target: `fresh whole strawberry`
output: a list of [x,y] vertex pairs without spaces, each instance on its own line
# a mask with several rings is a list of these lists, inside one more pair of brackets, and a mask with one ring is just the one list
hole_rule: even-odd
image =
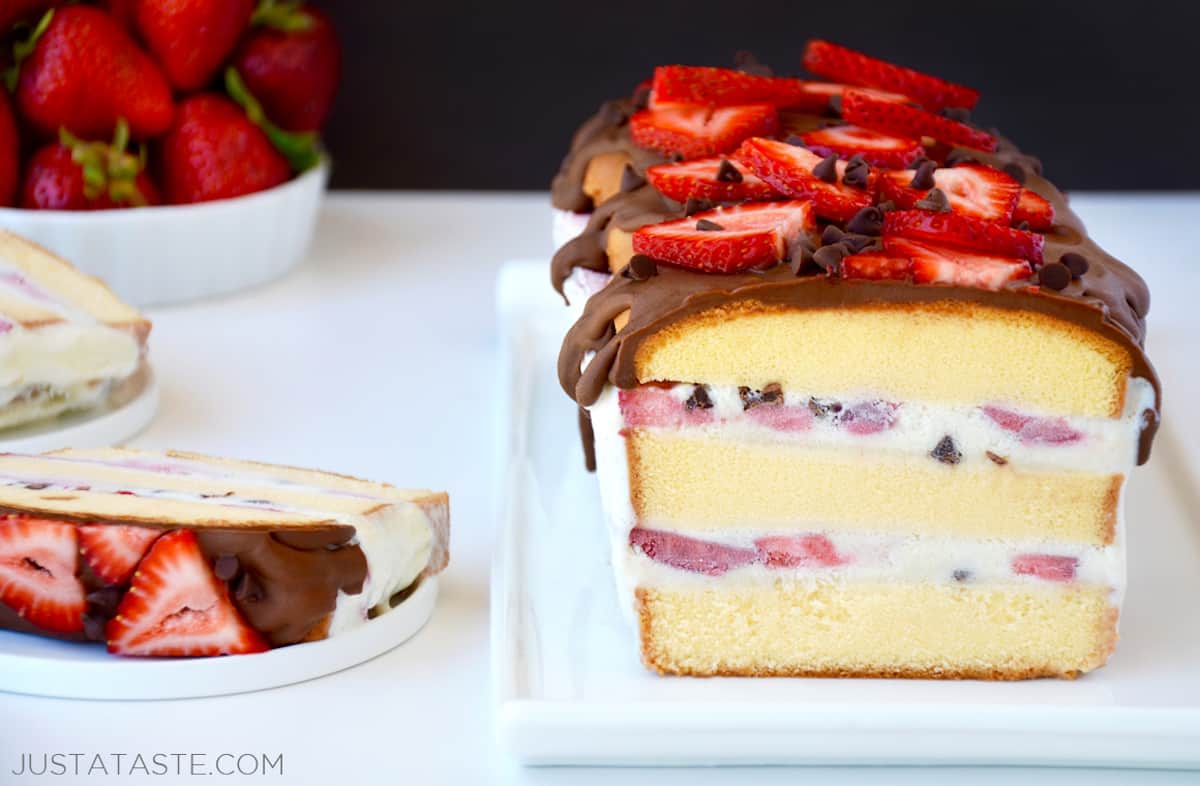
[[282,128],[291,131],[317,131],[323,127],[330,112],[340,78],[341,48],[329,17],[317,8],[297,3],[270,2],[262,2],[254,17],[254,26],[238,48],[232,62],[251,92],[261,103],[268,118]]
[[65,0],[3,0],[0,4],[0,37],[6,35],[16,25],[22,22],[29,22],[36,19],[43,13],[50,8],[62,5]]
[[141,38],[161,66],[170,83],[179,91],[192,91],[203,87],[211,81],[248,27],[254,8],[254,0],[136,0],[134,11],[135,24]]
[[116,139],[112,145],[100,142],[86,142],[79,140],[64,129],[60,134],[60,141],[45,146],[35,152],[28,165],[21,191],[21,207],[29,209],[52,210],[96,210],[161,204],[159,192],[146,173],[144,157],[126,152],[128,129],[122,122],[118,124]]
[[700,212],[683,219],[645,226],[634,232],[632,241],[633,251],[679,266],[714,273],[730,273],[770,264],[788,258],[793,244],[802,236],[811,233],[815,227],[812,203],[808,201],[787,201],[755,203]]
[[99,6],[105,9],[116,22],[129,33],[136,34],[136,18],[137,6],[140,0],[101,0]]
[[16,121],[12,111],[7,92],[0,88],[0,206],[10,206],[14,203],[19,182],[20,156],[19,138]]
[[7,515],[0,518],[0,602],[34,625],[58,633],[75,633],[83,630],[83,613],[86,607],[85,590],[77,577],[78,561],[78,545],[76,528],[70,524],[24,516]]
[[125,118],[135,140],[156,136],[169,129],[175,111],[169,85],[153,60],[141,51],[121,26],[102,10],[85,6],[73,5],[51,11],[35,33],[33,46],[18,64],[19,72],[15,98],[20,112],[36,130],[47,136],[57,134],[62,127],[83,138],[109,138],[114,132],[119,118]]
[[226,585],[216,578],[199,547],[195,534],[188,530],[176,530],[163,535],[156,540],[137,566],[129,590],[122,599],[115,617],[108,622],[105,632],[109,651],[118,654],[138,656],[208,656],[256,653],[270,648],[260,634],[246,623],[232,602]]
[[274,147],[264,131],[251,122],[237,105],[216,94],[197,94],[179,104],[176,121],[160,144],[162,182],[166,199],[171,203],[191,203],[230,198],[264,190],[285,182],[291,176],[288,162]]

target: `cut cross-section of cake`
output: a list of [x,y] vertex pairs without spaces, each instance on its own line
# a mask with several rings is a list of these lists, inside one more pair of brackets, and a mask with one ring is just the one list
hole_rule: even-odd
[[[870,132],[829,135],[823,156],[794,139],[749,137],[728,158],[778,193],[769,201],[647,214],[655,183],[679,197],[687,176],[713,192],[706,168],[656,165],[647,186],[606,200],[592,216],[636,216],[636,220],[593,227],[573,244],[601,247],[614,277],[591,298],[562,346],[558,372],[565,390],[588,412],[620,599],[636,625],[645,665],[662,673],[696,675],[808,675],[1010,679],[1079,675],[1103,665],[1114,648],[1125,579],[1123,492],[1130,470],[1147,459],[1161,409],[1158,381],[1142,347],[1150,295],[1138,274],[1097,247],[1033,158],[968,122],[965,108],[940,112],[975,91],[818,41],[805,54],[807,68],[866,90],[839,87],[844,100],[808,127],[845,123]],[[765,84],[737,76],[694,92],[722,105],[761,101]],[[805,210],[816,218],[774,224],[779,243],[747,242],[741,216]],[[880,156],[880,149],[907,151],[916,144],[923,155]]]

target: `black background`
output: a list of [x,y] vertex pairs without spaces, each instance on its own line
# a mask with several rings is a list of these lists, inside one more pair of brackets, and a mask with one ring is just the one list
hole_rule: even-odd
[[326,137],[335,161],[334,186],[365,188],[545,189],[565,151],[572,132],[604,99],[628,92],[661,62],[730,66],[736,49],[749,49],[780,73],[797,73],[805,39],[822,37],[980,89],[984,95],[973,116],[984,126],[993,125],[1044,161],[1047,175],[1065,189],[1200,189],[1200,2],[1122,2],[853,2],[826,0],[635,3],[582,0],[529,4],[377,0],[323,0],[340,31],[346,49],[342,89]]

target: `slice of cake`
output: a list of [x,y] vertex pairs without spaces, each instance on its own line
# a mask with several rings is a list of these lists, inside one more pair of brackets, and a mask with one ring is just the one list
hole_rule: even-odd
[[[637,628],[645,665],[669,674],[871,676],[1007,679],[1078,675],[1103,665],[1114,648],[1125,579],[1123,484],[1134,465],[1147,461],[1161,406],[1157,378],[1142,348],[1150,296],[1138,274],[1096,246],[1034,159],[969,122],[975,91],[817,40],[806,48],[804,66],[830,83],[674,65],[657,69],[646,107],[608,125],[607,135],[679,160],[645,169],[646,184],[613,194],[594,211],[589,227],[554,260],[557,283],[580,266],[616,274],[591,299],[565,339],[558,368],[562,385],[589,416],[619,593]],[[777,109],[774,131],[678,124],[678,117],[765,105]]]
[[149,376],[144,364],[145,347],[151,324],[141,314],[118,299],[101,281],[83,274],[49,252],[13,234],[0,230],[0,429],[132,397],[140,391]]
[[448,562],[449,514],[446,493],[406,490],[331,473],[172,452],[102,449],[31,455],[0,454],[0,628],[83,641],[104,641],[114,654],[150,656],[243,654],[341,634],[394,607],[410,595],[422,578],[440,572]]

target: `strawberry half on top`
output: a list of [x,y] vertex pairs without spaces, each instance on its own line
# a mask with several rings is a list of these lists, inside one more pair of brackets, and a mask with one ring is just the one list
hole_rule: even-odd
[[133,575],[132,584],[106,628],[108,651],[119,654],[138,656],[206,656],[253,653],[270,649],[263,637],[245,622],[231,600],[226,586],[216,578],[200,550],[195,534],[188,530],[176,530],[163,535],[153,544]]
[[825,218],[837,221],[847,221],[863,208],[872,205],[874,174],[865,191],[840,182],[844,176],[847,165],[845,161],[837,161],[836,168],[838,182],[826,182],[812,173],[823,158],[806,148],[775,140],[756,137],[746,140],[732,157],[781,193],[792,198],[813,200],[815,212]]
[[37,627],[64,634],[76,633],[83,630],[83,614],[86,608],[85,589],[77,577],[78,561],[78,544],[75,527],[71,524],[17,515],[7,515],[0,518],[0,602]]
[[676,104],[637,112],[630,118],[630,132],[633,142],[639,146],[657,151],[665,155],[681,155],[685,159],[701,158],[733,152],[744,139],[755,136],[773,136],[779,127],[775,107],[766,104],[713,108],[704,106]]
[[924,242],[901,237],[885,236],[883,240],[884,250],[888,256],[908,259],[911,263],[911,274],[913,282],[921,284],[944,284],[993,290],[998,290],[1011,282],[1029,278],[1032,274],[1032,267],[1027,261],[1013,257],[984,254],[950,246]]
[[[939,168],[933,172],[934,185],[945,194],[954,212],[985,220],[1010,224],[1021,193],[1021,185],[1009,175],[995,168],[979,164],[961,164],[950,168]],[[880,172],[878,182],[881,199],[893,201],[899,208],[911,209],[928,194],[928,189],[915,189],[910,186],[916,173],[914,169]]]
[[884,218],[883,237],[896,236],[952,245],[968,249],[1024,259],[1039,264],[1043,262],[1044,236],[1032,232],[1015,229],[1000,223],[952,213],[935,213],[923,210],[900,210],[887,213]]
[[804,234],[810,234],[816,229],[811,201],[796,201],[755,203],[706,211],[678,220],[645,226],[634,232],[632,242],[634,252],[678,266],[711,273],[732,273],[770,264],[788,258],[792,245]]
[[95,575],[109,585],[124,585],[129,579],[149,547],[161,535],[161,530],[146,527],[96,524],[78,526],[79,544],[84,560]]
[[666,196],[681,203],[691,198],[716,202],[763,201],[783,198],[773,188],[749,171],[720,156],[659,165],[648,168],[645,173],[646,178],[653,187]]
[[776,107],[815,112],[824,111],[828,104],[828,96],[808,89],[809,83],[794,78],[762,76],[724,68],[674,65],[656,67],[652,84],[651,103],[655,106],[674,104],[691,104],[713,106],[732,106],[756,104],[770,104]]
[[860,153],[869,165],[898,170],[907,167],[924,152],[924,148],[919,140],[893,136],[851,125],[843,125],[809,131],[800,135],[806,147],[823,157],[837,152],[844,160]]
[[916,138],[930,137],[940,142],[994,152],[998,143],[992,135],[968,125],[912,106],[881,100],[862,91],[846,90],[843,95],[841,114],[846,122],[897,136]]
[[823,40],[812,40],[807,44],[803,59],[804,67],[812,73],[830,80],[900,93],[911,97],[928,109],[935,112],[947,107],[973,108],[979,97],[979,91],[911,69],[893,64]]

